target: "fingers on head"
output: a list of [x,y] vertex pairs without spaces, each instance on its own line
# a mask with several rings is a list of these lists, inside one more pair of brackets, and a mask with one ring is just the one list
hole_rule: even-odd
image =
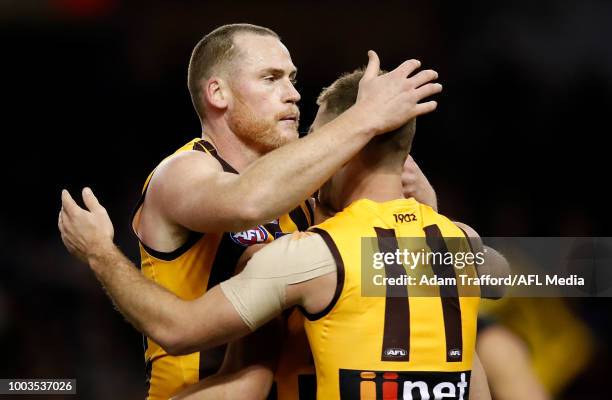
[[434,111],[437,107],[437,102],[435,101],[428,101],[428,102],[417,104],[415,108],[417,115],[421,115],[429,113]]
[[363,75],[361,82],[374,78],[377,76],[380,70],[380,61],[375,51],[371,50],[368,53],[368,63]]
[[438,79],[439,75],[435,70],[427,69],[429,70],[424,70],[419,72],[409,79],[413,87],[419,87],[425,84],[434,80]]
[[421,62],[420,61],[415,59],[413,59],[405,61],[401,64],[393,71],[391,72],[402,77],[403,78],[405,78],[412,74],[415,70],[421,66]]

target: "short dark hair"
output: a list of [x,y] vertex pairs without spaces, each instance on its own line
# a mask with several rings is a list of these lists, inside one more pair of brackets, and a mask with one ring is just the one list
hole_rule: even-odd
[[272,36],[279,39],[281,38],[271,29],[255,25],[244,23],[238,23],[220,26],[206,35],[197,43],[192,52],[188,69],[188,86],[193,104],[201,120],[204,118],[204,112],[200,103],[201,81],[211,77],[215,68],[232,60],[237,55],[237,50],[233,40],[235,35],[241,33],[250,33],[263,36]]
[[[325,111],[335,116],[339,115],[356,103],[359,86],[359,83],[364,73],[364,69],[360,68],[352,72],[344,73],[335,81],[330,86],[323,89],[317,100],[319,106],[325,105]],[[413,118],[403,126],[392,132],[387,133],[374,137],[364,148],[365,151],[374,151],[380,154],[384,155],[384,159],[391,162],[398,160],[402,162],[410,151],[416,128],[416,118]],[[381,74],[386,71],[381,71]]]

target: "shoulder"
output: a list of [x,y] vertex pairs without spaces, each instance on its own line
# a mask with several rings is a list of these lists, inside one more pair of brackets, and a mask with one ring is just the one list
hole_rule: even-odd
[[453,221],[454,224],[459,228],[470,238],[480,238],[480,236],[477,231],[470,226],[464,223]]
[[453,221],[454,224],[460,229],[461,229],[468,239],[469,243],[471,247],[474,252],[479,252],[483,251],[483,243],[481,238],[477,231],[470,226],[464,223]]
[[192,150],[188,150],[173,155],[167,158],[160,163],[153,174],[149,183],[148,196],[154,198],[160,196],[164,196],[175,193],[184,194],[183,191],[187,188],[191,188],[223,171],[221,164],[215,158],[204,152]]
[[290,234],[285,235],[275,240],[270,244],[266,246],[265,250],[277,252],[287,252],[291,254],[304,254],[320,247],[326,247],[322,237],[317,233],[310,231],[297,231]]
[[315,267],[333,262],[334,259],[323,239],[320,235],[309,231],[307,232],[295,232],[291,234],[285,235],[275,240],[253,255],[251,261],[255,264],[276,264],[286,272],[290,272],[293,269],[301,269],[304,267]]
[[149,181],[146,194],[144,212],[159,212],[163,215],[176,208],[177,204],[187,200],[194,187],[201,187],[223,171],[222,166],[215,158],[204,152],[192,150],[185,150],[172,155],[161,162],[153,173]]
[[222,171],[223,169],[219,161],[210,155],[204,152],[193,150],[187,150],[173,155],[162,161],[157,168],[153,177],[156,181],[173,180],[182,176],[189,176],[200,173],[205,173],[209,172]]

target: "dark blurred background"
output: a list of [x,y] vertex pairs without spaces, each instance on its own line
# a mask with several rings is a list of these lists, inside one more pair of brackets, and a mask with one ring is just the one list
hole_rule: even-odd
[[[77,377],[79,398],[144,398],[144,367],[141,338],[113,308],[87,267],[71,259],[63,247],[56,226],[61,188],[77,193],[85,185],[91,186],[115,220],[117,244],[136,262],[138,247],[127,222],[146,176],[162,158],[200,133],[199,122],[193,110],[186,86],[186,69],[192,46],[206,33],[224,23],[249,22],[270,27],[281,35],[299,69],[298,88],[302,95],[302,131],[306,131],[314,116],[316,95],[340,74],[367,63],[366,50],[375,48],[387,70],[412,57],[437,70],[444,86],[436,113],[420,118],[413,155],[437,190],[441,212],[474,226],[482,236],[610,236],[606,189],[609,184],[609,120],[612,109],[612,3],[605,1],[562,0],[497,2],[391,1],[232,2],[137,0],[0,0],[3,157],[3,190],[0,220],[0,239],[5,255],[0,282],[0,338],[5,355],[0,362],[0,378]],[[607,341],[611,332],[608,299],[591,299],[569,304],[591,331],[599,353],[596,359],[559,398],[604,398],[605,367],[612,359]]]

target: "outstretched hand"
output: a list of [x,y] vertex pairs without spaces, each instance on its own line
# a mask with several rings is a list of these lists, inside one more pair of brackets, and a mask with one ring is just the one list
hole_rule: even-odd
[[74,200],[67,190],[63,190],[61,195],[62,205],[59,215],[58,225],[63,243],[71,254],[83,261],[88,262],[90,257],[98,251],[106,246],[113,244],[114,230],[113,225],[106,210],[98,201],[90,188],[84,188],[82,192],[82,196],[86,209],[81,208]]

